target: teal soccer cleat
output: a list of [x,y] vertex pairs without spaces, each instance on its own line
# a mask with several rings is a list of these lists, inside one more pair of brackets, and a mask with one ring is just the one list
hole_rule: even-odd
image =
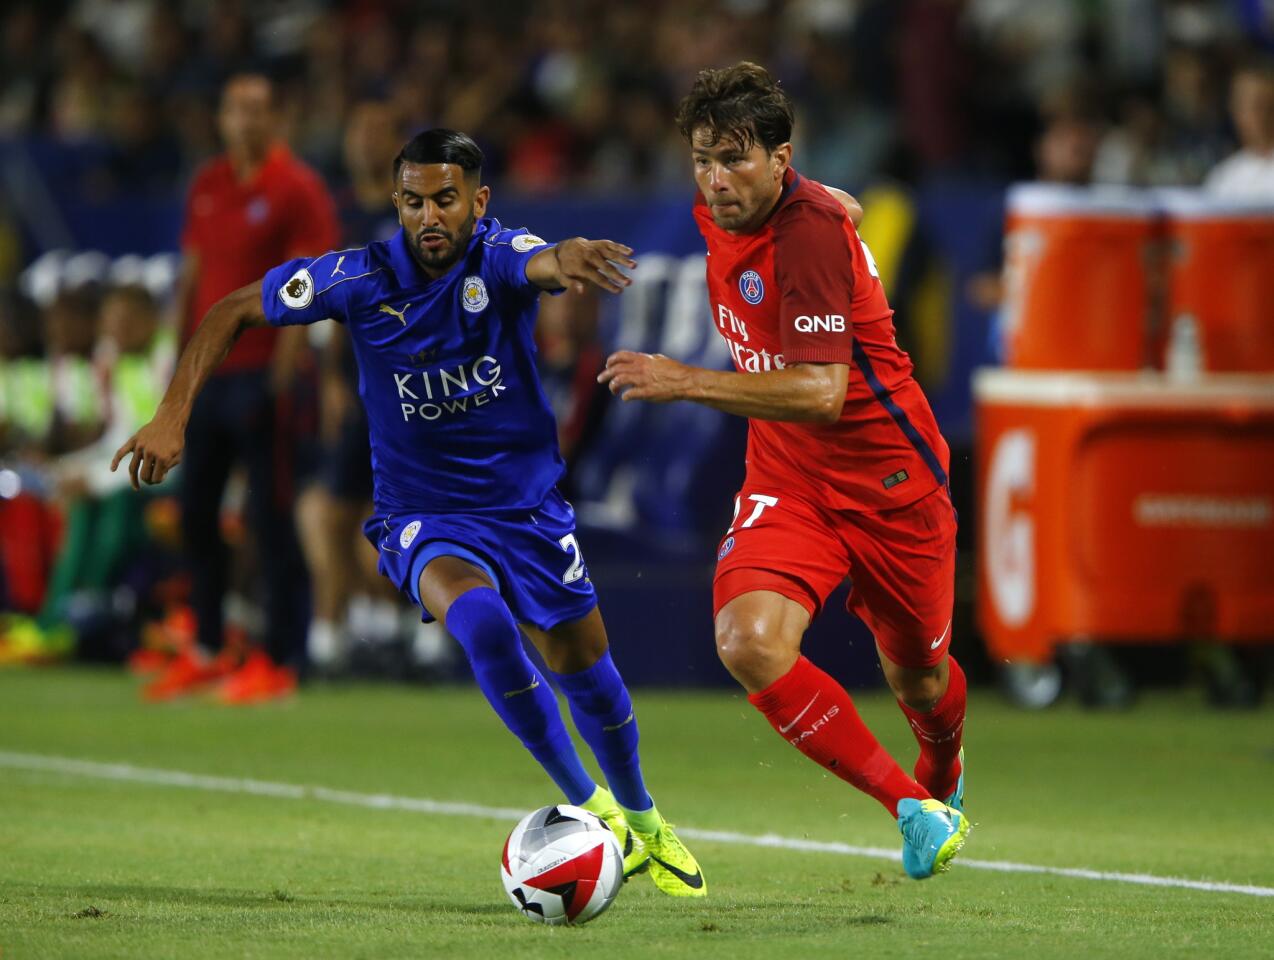
[[965,785],[964,772],[965,768],[964,751],[962,747],[959,753],[960,768],[961,770],[955,789],[944,801],[947,806],[964,813]]
[[961,811],[934,799],[919,800],[907,797],[898,804],[899,829],[903,837],[902,862],[906,873],[914,879],[923,879],[948,869],[950,861],[964,844],[971,829],[970,823]]

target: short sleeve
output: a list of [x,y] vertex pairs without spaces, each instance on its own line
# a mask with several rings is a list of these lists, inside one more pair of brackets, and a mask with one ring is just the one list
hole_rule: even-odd
[[774,227],[774,268],[780,299],[780,336],[785,362],[851,363],[853,354],[851,307],[853,292],[853,262],[844,217],[801,203],[789,211]]
[[323,262],[333,254],[326,254],[318,258],[300,258],[286,262],[268,271],[262,281],[262,307],[268,323],[273,326],[283,326],[314,323],[329,318],[344,322],[347,315],[347,284],[338,283],[322,288],[316,286],[316,276],[327,276],[331,268],[323,270]]
[[549,247],[546,241],[522,228],[499,231],[486,239],[485,262],[488,278],[519,295],[530,298],[544,292],[540,287],[528,279],[526,271],[529,260]]

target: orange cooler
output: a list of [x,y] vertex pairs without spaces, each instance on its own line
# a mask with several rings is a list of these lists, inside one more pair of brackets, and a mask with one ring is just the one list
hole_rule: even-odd
[[1179,317],[1192,316],[1198,326],[1204,369],[1219,371],[1274,371],[1274,205],[1245,205],[1212,197],[1201,191],[1174,190],[1161,192],[1160,202],[1166,215],[1170,250],[1166,304],[1168,330]]
[[1012,186],[1007,197],[1004,280],[1005,364],[1018,369],[1103,370],[1138,370],[1152,359],[1148,337],[1154,300],[1152,293],[1160,220],[1152,193],[1116,187],[1085,188],[1031,183]]
[[1002,370],[979,370],[974,380],[978,443],[977,469],[980,522],[978,614],[991,654],[998,659],[1046,662],[1058,642],[1077,639],[1101,642],[1159,642],[1202,637],[1233,643],[1274,642],[1274,376],[1212,375],[1189,384],[1174,384],[1159,374],[1045,373]]

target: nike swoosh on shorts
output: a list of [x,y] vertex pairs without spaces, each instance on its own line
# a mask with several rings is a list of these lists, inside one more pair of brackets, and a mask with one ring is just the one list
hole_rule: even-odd
[[949,619],[948,623],[940,636],[931,642],[931,649],[937,649],[942,643],[950,629],[952,620]]

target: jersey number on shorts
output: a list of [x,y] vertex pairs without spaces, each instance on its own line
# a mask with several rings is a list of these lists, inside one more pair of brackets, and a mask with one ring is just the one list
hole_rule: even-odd
[[[755,507],[749,516],[742,524],[740,528],[744,529],[752,527],[766,508],[776,506],[779,501],[777,497],[761,494],[750,494],[748,500],[755,503]],[[741,500],[736,495],[732,523],[726,534],[733,534],[741,509]]]
[[573,560],[562,576],[562,583],[567,584],[575,582],[583,576],[584,572],[583,557],[574,533],[562,537],[559,541],[560,546],[565,550],[573,553]]

